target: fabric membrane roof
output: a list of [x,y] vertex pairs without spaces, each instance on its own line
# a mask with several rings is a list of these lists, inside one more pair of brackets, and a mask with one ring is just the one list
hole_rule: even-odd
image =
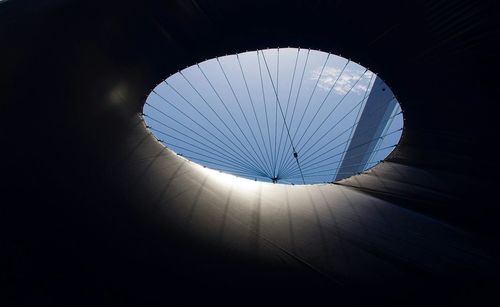
[[[497,138],[496,115],[498,46],[498,4],[494,1],[339,1],[217,0],[172,1],[166,0],[89,2],[76,0],[10,1],[0,4],[0,85],[3,179],[0,221],[2,254],[2,305],[175,305],[217,300],[217,304],[290,304],[317,305],[321,303],[406,305],[410,304],[485,305],[498,302],[498,216],[497,211],[498,165],[485,146]],[[141,113],[152,90],[165,79],[190,66],[213,58],[284,45],[327,51],[356,60],[390,85],[404,111],[404,130],[398,145],[384,161],[359,175],[339,180],[334,184],[289,185],[243,179],[200,166],[177,155],[158,142],[145,125]]]

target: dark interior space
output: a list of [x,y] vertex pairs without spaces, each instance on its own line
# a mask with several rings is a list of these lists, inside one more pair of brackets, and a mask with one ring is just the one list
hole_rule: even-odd
[[[498,98],[499,4],[495,1],[414,1],[237,0],[162,0],[130,1],[11,0],[0,2],[0,75],[2,186],[0,213],[1,279],[0,304],[6,306],[146,305],[207,304],[362,304],[495,305],[500,303],[498,269],[498,162],[495,142],[498,138],[497,105]],[[330,185],[294,187],[261,183],[251,196],[239,187],[230,188],[165,150],[146,129],[140,116],[146,97],[157,84],[180,69],[217,56],[253,50],[289,46],[323,50],[347,57],[377,72],[397,95],[405,116],[403,136],[396,150],[376,168]]]

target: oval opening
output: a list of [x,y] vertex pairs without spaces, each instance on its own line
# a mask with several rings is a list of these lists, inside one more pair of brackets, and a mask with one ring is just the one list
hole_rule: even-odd
[[234,54],[207,60],[184,69],[170,76],[155,87],[146,100],[143,112],[146,125],[160,142],[179,155],[204,166],[245,178],[276,183],[303,184],[334,182],[367,170],[386,158],[396,146],[402,134],[403,118],[401,106],[386,83],[373,72],[355,62],[333,54],[315,50],[295,48],[276,48]]

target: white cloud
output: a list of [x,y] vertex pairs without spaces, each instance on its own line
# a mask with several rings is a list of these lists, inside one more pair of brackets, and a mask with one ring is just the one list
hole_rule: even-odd
[[[321,66],[311,71],[311,80],[315,81],[319,79],[317,86],[325,91],[329,91],[332,86],[334,86],[332,91],[340,95],[344,95],[348,93],[350,89],[354,86],[351,91],[351,92],[362,96],[368,88],[373,73],[369,70],[363,75],[364,70],[358,69],[350,69],[346,68],[343,72],[340,68],[326,66],[321,75]],[[360,81],[356,83],[356,81],[361,77]],[[340,77],[338,76],[342,72]]]

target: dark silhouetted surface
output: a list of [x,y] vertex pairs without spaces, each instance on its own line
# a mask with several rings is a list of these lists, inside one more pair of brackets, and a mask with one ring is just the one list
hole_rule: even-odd
[[[0,82],[2,161],[1,241],[1,305],[136,305],[204,302],[270,304],[301,303],[314,305],[325,299],[331,304],[368,302],[478,305],[498,301],[497,193],[499,169],[494,145],[498,130],[494,107],[499,96],[497,81],[498,5],[493,1],[468,1],[407,3],[403,1],[49,1],[8,1],[0,4]],[[387,161],[366,173],[333,185],[291,186],[256,183],[241,184],[193,165],[172,154],[148,134],[139,116],[146,96],[156,84],[181,68],[223,54],[287,45],[324,50],[357,60],[377,73],[396,92],[405,114],[405,128],[400,144]]]

